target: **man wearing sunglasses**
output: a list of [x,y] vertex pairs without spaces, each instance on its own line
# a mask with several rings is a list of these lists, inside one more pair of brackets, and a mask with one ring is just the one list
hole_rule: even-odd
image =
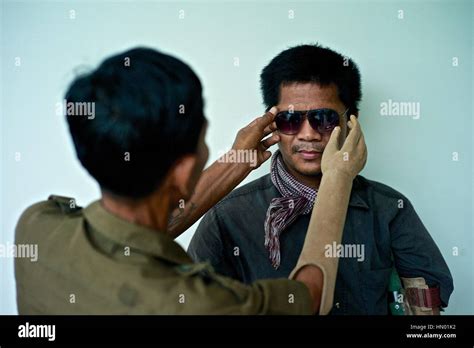
[[[314,200],[317,195],[322,176],[321,158],[333,130],[340,125],[344,139],[348,130],[346,125],[349,115],[358,115],[358,104],[361,98],[360,74],[355,62],[329,49],[314,45],[303,45],[284,50],[264,68],[261,77],[261,87],[267,111],[274,104],[279,108],[274,125],[280,138],[279,149],[272,156],[270,173],[232,192],[205,215],[192,240],[187,252],[197,261],[209,261],[218,272],[247,283],[264,278],[287,277],[295,266],[304,242]],[[451,274],[438,248],[407,198],[389,186],[358,176],[354,179],[341,245],[326,245],[325,258],[340,258],[332,314],[388,314],[390,298],[387,291],[394,266],[400,276],[415,285],[405,284],[413,306],[422,309],[421,313],[438,314],[440,309],[447,306],[453,287]]]
[[[353,179],[365,165],[367,153],[361,127],[354,116],[348,123],[351,133],[339,147],[341,128],[334,130],[323,159],[323,171],[328,174],[321,183],[319,197],[301,254],[289,279],[260,281],[248,286],[218,274],[207,264],[194,264],[184,250],[173,240],[235,186],[253,169],[248,163],[239,164],[215,162],[201,173],[208,157],[208,150],[205,140],[207,121],[203,109],[202,87],[198,77],[188,65],[176,58],[149,48],[138,47],[107,58],[95,70],[77,77],[69,87],[65,97],[67,104],[75,106],[93,103],[95,110],[94,118],[66,112],[66,118],[78,159],[100,187],[101,197],[84,208],[79,207],[74,199],[55,195],[26,209],[16,227],[15,246],[37,246],[40,256],[33,261],[22,257],[14,259],[19,314],[315,314],[327,314],[332,306],[337,260],[320,258],[322,241],[340,243]],[[259,165],[271,157],[268,148],[277,142],[278,134],[261,140],[269,134],[277,109],[273,108],[238,132],[232,150],[256,150]],[[342,153],[351,153],[350,161],[345,161]]]

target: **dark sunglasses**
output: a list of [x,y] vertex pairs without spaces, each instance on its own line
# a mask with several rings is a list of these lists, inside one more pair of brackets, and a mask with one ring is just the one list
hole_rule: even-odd
[[327,133],[333,131],[335,127],[339,125],[341,116],[342,117],[347,113],[349,109],[346,109],[343,114],[338,114],[336,110],[325,108],[320,109],[316,109],[304,111],[297,111],[289,110],[280,112],[275,116],[275,121],[277,128],[281,133],[289,135],[297,134],[300,130],[306,117],[312,128],[320,133]]

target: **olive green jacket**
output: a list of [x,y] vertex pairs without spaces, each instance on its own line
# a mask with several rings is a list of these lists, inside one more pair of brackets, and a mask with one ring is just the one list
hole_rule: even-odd
[[263,280],[247,285],[217,274],[208,263],[195,264],[179,244],[165,234],[124,220],[106,211],[97,200],[84,209],[77,207],[74,199],[52,195],[48,200],[33,205],[22,214],[16,229],[16,245],[38,245],[38,257],[36,262],[26,258],[16,257],[15,264],[18,309],[20,314],[311,314],[311,300],[308,289],[303,283],[286,279]]

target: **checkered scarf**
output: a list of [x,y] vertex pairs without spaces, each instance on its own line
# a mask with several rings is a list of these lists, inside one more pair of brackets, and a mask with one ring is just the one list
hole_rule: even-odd
[[272,264],[275,269],[279,268],[281,259],[280,252],[280,244],[279,237],[285,228],[295,221],[298,216],[302,214],[307,214],[311,212],[318,191],[301,183],[285,169],[282,159],[280,151],[277,150],[272,157],[271,164],[271,180],[283,197],[273,198],[267,211],[265,222],[265,246],[269,253],[269,257]]

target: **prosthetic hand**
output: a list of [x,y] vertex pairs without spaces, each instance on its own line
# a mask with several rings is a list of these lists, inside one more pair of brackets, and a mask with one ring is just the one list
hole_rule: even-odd
[[[319,309],[319,314],[324,315],[328,314],[332,308],[338,264],[338,257],[325,257],[325,246],[333,243],[340,244],[342,236],[353,180],[365,165],[367,157],[367,150],[361,128],[355,116],[351,116],[348,124],[350,131],[341,148],[339,139],[341,131],[340,127],[335,128],[324,151],[321,164],[322,178],[313,210],[303,248],[296,266],[290,275],[290,279],[306,281],[300,278],[302,269],[308,266],[318,267],[322,273],[322,291],[316,292],[321,294]],[[312,296],[314,293],[309,285]]]

